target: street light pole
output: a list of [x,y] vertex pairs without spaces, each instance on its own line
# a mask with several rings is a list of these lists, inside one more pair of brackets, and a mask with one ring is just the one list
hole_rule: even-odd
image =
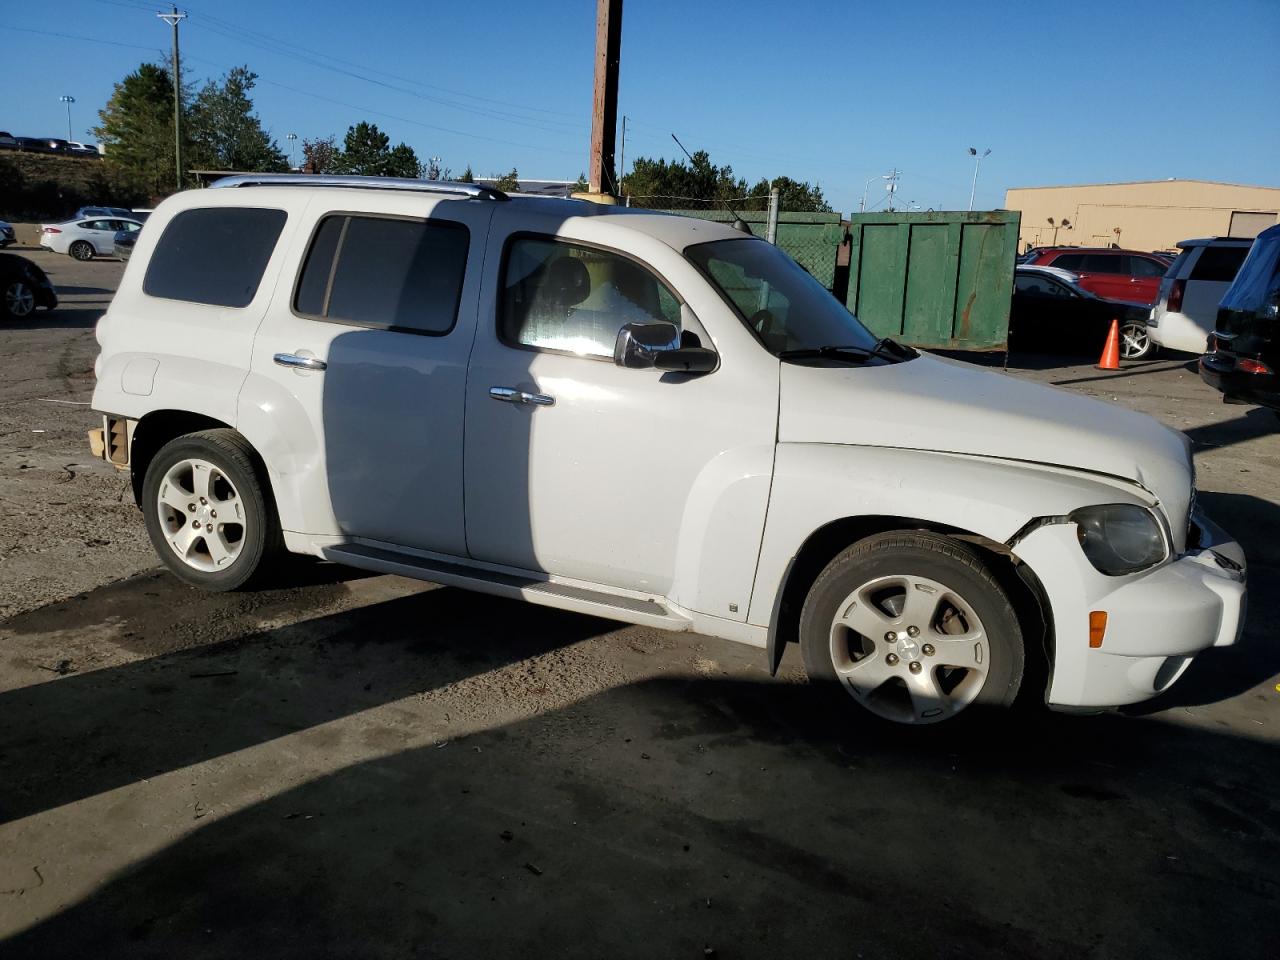
[[892,179],[892,174],[888,175],[881,175],[870,178],[864,187],[864,192],[861,199],[859,213],[865,212],[865,203],[870,184],[878,180],[888,180]]
[[290,133],[286,134],[286,139],[289,143],[290,168],[294,168],[294,151],[295,143],[298,138],[296,133]]
[[975,158],[975,169],[972,183],[971,192],[968,209],[971,212],[973,208],[976,191],[976,185],[978,178],[981,161],[987,157],[991,152],[991,148],[987,148],[980,156],[974,146],[967,149],[969,154]]
[[71,105],[76,102],[74,97],[69,95],[62,95],[59,100],[66,105],[68,137],[68,141],[72,140]]

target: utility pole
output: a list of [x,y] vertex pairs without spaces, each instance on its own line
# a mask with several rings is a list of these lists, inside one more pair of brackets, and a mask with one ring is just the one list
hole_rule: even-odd
[[177,189],[182,190],[181,133],[180,129],[181,109],[181,80],[179,50],[179,23],[188,17],[186,13],[179,13],[174,5],[169,13],[156,13],[157,17],[169,23],[172,28],[172,53],[173,65],[175,148],[175,180]]
[[294,151],[295,143],[298,138],[296,133],[291,132],[286,134],[286,139],[289,144],[289,161],[290,169],[292,170],[294,166]]
[[776,244],[779,214],[780,192],[777,186],[771,188],[769,196],[767,225],[766,232],[766,241],[771,244]]
[[625,176],[625,146],[627,118],[624,114],[622,121],[622,125],[621,142],[619,158],[617,169],[619,180],[618,188],[621,193],[620,182],[621,177]]
[[590,191],[594,194],[617,194],[615,147],[617,131],[617,103],[623,0],[597,0],[597,21],[593,110],[589,165],[589,177]]
[[58,99],[66,105],[68,137],[68,141],[72,140],[71,105],[76,102],[75,97],[70,95],[63,95]]

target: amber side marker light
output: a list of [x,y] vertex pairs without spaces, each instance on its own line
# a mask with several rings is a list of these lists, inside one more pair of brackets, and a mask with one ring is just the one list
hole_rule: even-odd
[[1092,611],[1089,615],[1089,648],[1101,648],[1107,623],[1107,613],[1103,611]]

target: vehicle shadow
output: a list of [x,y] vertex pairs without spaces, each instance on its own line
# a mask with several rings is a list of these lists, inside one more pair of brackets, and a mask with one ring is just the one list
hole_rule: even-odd
[[70,305],[63,303],[51,311],[40,309],[21,320],[3,320],[3,328],[9,330],[66,329],[89,328],[94,327],[105,311],[105,306],[90,306]]
[[[8,620],[0,628],[8,634],[74,632],[76,636],[150,655],[133,663],[63,676],[0,694],[0,824],[328,722],[619,628],[612,622],[494,598],[483,600],[453,589],[424,587],[421,592],[284,626],[202,643],[216,621],[274,619],[273,594],[208,596],[162,573],[152,573]],[[343,567],[312,564],[309,575],[342,590]],[[303,602],[318,603],[324,596],[313,591]],[[333,672],[315,669],[314,662],[336,666]],[[307,689],[299,689],[299,676],[308,676]]]
[[[894,957],[1265,956],[1275,941],[1276,771],[1273,745],[1139,718],[1043,716],[1012,725],[1007,716],[978,717],[963,731],[884,731],[829,705],[808,685],[724,678],[660,678],[609,690],[566,708],[448,742],[353,764],[226,816],[212,815],[180,840],[125,870],[92,894],[2,944],[7,958],[102,955],[144,958],[557,956]],[[401,669],[418,656],[403,634],[379,645]],[[205,694],[196,710],[224,717],[219,697]],[[339,663],[360,649],[350,639],[338,647]],[[492,655],[508,663],[517,652],[500,645]]]

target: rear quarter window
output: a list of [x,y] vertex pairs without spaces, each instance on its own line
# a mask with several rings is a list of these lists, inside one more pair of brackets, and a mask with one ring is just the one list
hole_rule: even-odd
[[242,309],[254,299],[267,265],[287,218],[283,210],[257,208],[213,207],[182,211],[167,224],[151,256],[143,282],[144,293],[154,297]]
[[1202,250],[1199,258],[1192,268],[1189,280],[1230,282],[1234,279],[1248,252],[1248,248],[1241,246],[1205,246]]

